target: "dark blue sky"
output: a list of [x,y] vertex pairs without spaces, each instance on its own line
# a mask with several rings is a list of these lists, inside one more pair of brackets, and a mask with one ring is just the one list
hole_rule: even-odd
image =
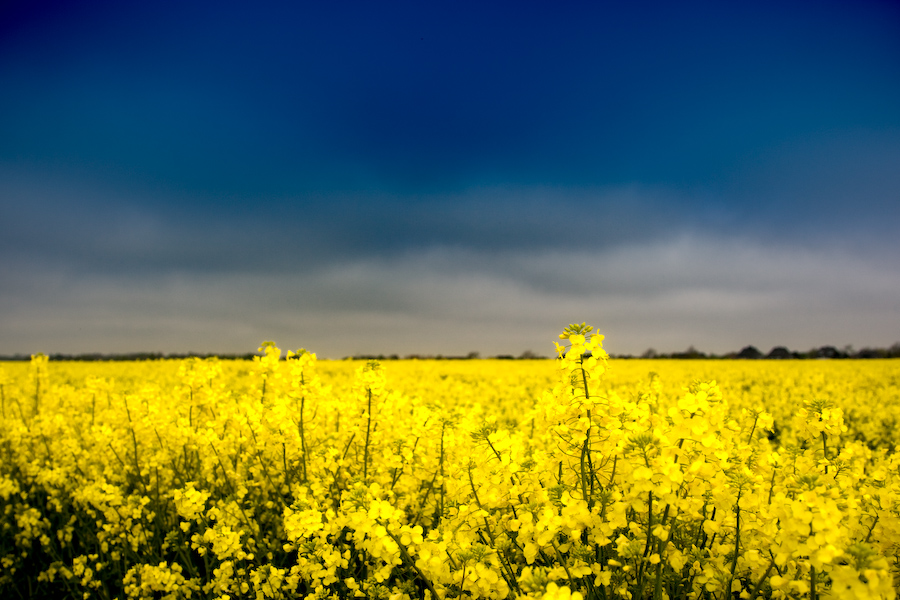
[[336,356],[361,352],[548,352],[552,335],[570,321],[592,320],[608,337],[611,351],[680,350],[691,344],[712,351],[784,344],[799,349],[822,344],[888,345],[900,339],[900,79],[900,5],[893,2],[621,3],[389,3],[13,2],[0,8],[0,353],[155,350],[247,351],[266,338]]

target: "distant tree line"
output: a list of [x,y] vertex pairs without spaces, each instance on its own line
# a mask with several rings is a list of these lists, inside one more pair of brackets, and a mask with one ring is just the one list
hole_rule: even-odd
[[[860,350],[855,350],[849,345],[841,349],[831,346],[825,346],[811,349],[805,352],[792,351],[783,346],[773,347],[766,355],[753,345],[747,346],[737,352],[731,352],[723,355],[709,354],[702,352],[691,346],[683,352],[665,353],[659,353],[650,348],[637,358],[701,359],[702,358],[721,359],[862,359],[885,358],[900,358],[900,341],[887,348],[864,348]],[[631,355],[618,355],[617,358],[636,358]]]

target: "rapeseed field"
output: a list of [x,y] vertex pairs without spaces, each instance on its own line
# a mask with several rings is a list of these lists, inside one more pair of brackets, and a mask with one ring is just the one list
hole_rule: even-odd
[[29,363],[0,366],[0,598],[203,599],[252,598],[369,598],[614,599],[895,598],[900,550],[900,466],[896,428],[900,414],[900,361],[725,361],[610,360],[591,326],[569,325],[557,341],[557,360],[378,361],[322,361],[306,350],[285,353],[268,341],[255,361],[198,360],[103,363],[50,362],[39,354]]

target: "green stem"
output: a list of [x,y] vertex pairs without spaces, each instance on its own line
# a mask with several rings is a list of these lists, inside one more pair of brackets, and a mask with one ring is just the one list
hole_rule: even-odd
[[748,439],[748,443],[749,445],[752,441],[754,432],[758,421],[759,415],[760,414],[757,414],[754,420]]
[[[591,413],[589,409],[587,412],[589,423],[588,428],[585,434],[585,439],[582,446],[580,459],[581,483],[583,498],[585,502],[588,502],[590,497],[588,490],[588,469],[586,463],[589,463],[589,447],[591,431],[590,418],[591,420]],[[591,488],[593,488],[593,481],[591,481]]]
[[754,600],[758,594],[761,588],[768,577],[771,571],[775,565],[775,560],[772,558],[766,570],[761,578],[754,587],[752,591],[748,600]]
[[21,419],[24,425],[25,424],[27,428],[28,426],[28,422],[24,416],[24,413],[21,404],[18,399],[19,398],[13,397],[13,401],[15,402]]
[[809,600],[817,600],[817,594],[816,590],[817,580],[817,576],[816,571],[814,567],[810,567],[810,585]]
[[438,600],[439,597],[431,582],[417,565],[415,561],[411,557],[405,547],[397,537],[385,526],[385,530],[388,535],[397,545],[401,553],[402,558],[413,568],[430,592],[433,600]]
[[286,446],[284,442],[281,443],[282,451],[282,457],[284,476],[283,481],[283,485],[287,486],[289,490],[292,477],[291,471],[289,470],[286,458]]
[[265,476],[265,477],[272,489],[273,493],[276,493],[278,489],[275,485],[271,477],[267,467],[261,455],[260,446],[252,426],[247,427],[250,430],[256,450],[255,454]]
[[368,402],[367,407],[367,426],[364,450],[364,482],[368,484],[367,473],[369,450],[370,434],[372,417],[371,413],[372,399],[372,394],[371,389],[367,389]]
[[[593,494],[593,468],[587,469],[590,465],[590,439],[592,426],[591,415],[591,411],[587,410],[588,428],[585,434],[585,439],[581,449],[580,464],[582,491],[584,501],[589,503],[589,499]],[[585,401],[590,399],[589,388],[584,367],[580,366],[585,396]],[[584,357],[579,357],[579,365],[583,365]],[[588,481],[590,481],[590,493],[588,490]],[[587,473],[590,469],[590,475]]]
[[444,515],[445,484],[444,479],[444,459],[445,455],[444,442],[444,434],[446,422],[442,421],[441,437],[440,442],[440,453],[439,466],[441,479],[440,494],[440,501],[439,505],[440,513],[440,518],[442,519]]
[[739,490],[736,501],[736,524],[735,539],[734,554],[732,560],[731,570],[728,585],[725,591],[726,594],[731,594],[731,587],[734,579],[739,552],[740,536],[740,507],[739,503],[742,491]]
[[574,581],[567,565],[566,561],[555,542],[556,541],[551,540],[552,547],[554,548],[557,557],[567,576],[570,585],[570,589],[573,590],[577,589]]
[[[660,600],[662,596],[662,575],[663,559],[666,548],[668,544],[669,538],[668,535],[665,540],[660,540],[657,547],[657,552],[660,558],[660,562],[657,563],[655,575],[654,600]],[[671,506],[668,503],[665,508],[661,521],[661,526],[665,527]]]
[[489,436],[485,436],[485,440],[492,451],[500,463],[502,464],[502,457],[500,453],[496,449],[493,445],[489,438]]
[[39,411],[40,387],[40,369],[37,369],[35,375],[35,386],[34,409],[34,416],[38,416],[37,415]]
[[139,450],[133,423],[127,401],[127,396],[123,396],[123,402],[126,410],[126,414],[128,419],[132,442],[133,442],[134,462],[137,476],[141,486],[144,495],[147,494],[139,462]]
[[870,528],[864,541],[864,543],[868,543],[872,534],[873,531],[879,519],[879,515],[876,514],[873,522]]
[[777,467],[773,467],[773,471],[772,476],[770,483],[770,491],[769,489],[767,504],[771,505],[774,488],[774,484],[777,471]]
[[302,462],[301,461],[303,480],[305,484],[308,481],[307,468],[307,450],[305,436],[305,418],[304,414],[305,404],[305,395],[301,399],[300,415],[299,430],[301,442]]
[[[586,377],[586,373],[583,367],[581,369],[583,384],[585,393],[585,400],[589,400],[590,398],[589,390],[587,381]],[[579,360],[579,365],[581,365],[583,365],[584,357],[582,356]]]
[[653,493],[648,491],[648,512],[647,537],[645,547],[637,574],[637,582],[638,590],[635,596],[637,598],[642,598],[644,586],[643,573],[645,564],[645,560],[649,554],[652,544],[653,510]]
[[473,494],[475,500],[480,509],[484,510],[479,498],[477,492],[472,475],[472,471],[473,463],[469,463],[467,471],[468,477]]

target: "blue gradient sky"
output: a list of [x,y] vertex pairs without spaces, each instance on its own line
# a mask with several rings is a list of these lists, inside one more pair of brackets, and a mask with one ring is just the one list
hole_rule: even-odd
[[678,351],[692,345],[713,352],[782,345],[801,350],[820,345],[888,346],[900,338],[900,5],[893,2],[693,2],[575,3],[297,2],[50,2],[18,0],[0,6],[0,352],[246,352],[266,339],[336,357],[357,353],[551,353],[553,336],[568,322],[588,320],[606,334],[611,352]]

